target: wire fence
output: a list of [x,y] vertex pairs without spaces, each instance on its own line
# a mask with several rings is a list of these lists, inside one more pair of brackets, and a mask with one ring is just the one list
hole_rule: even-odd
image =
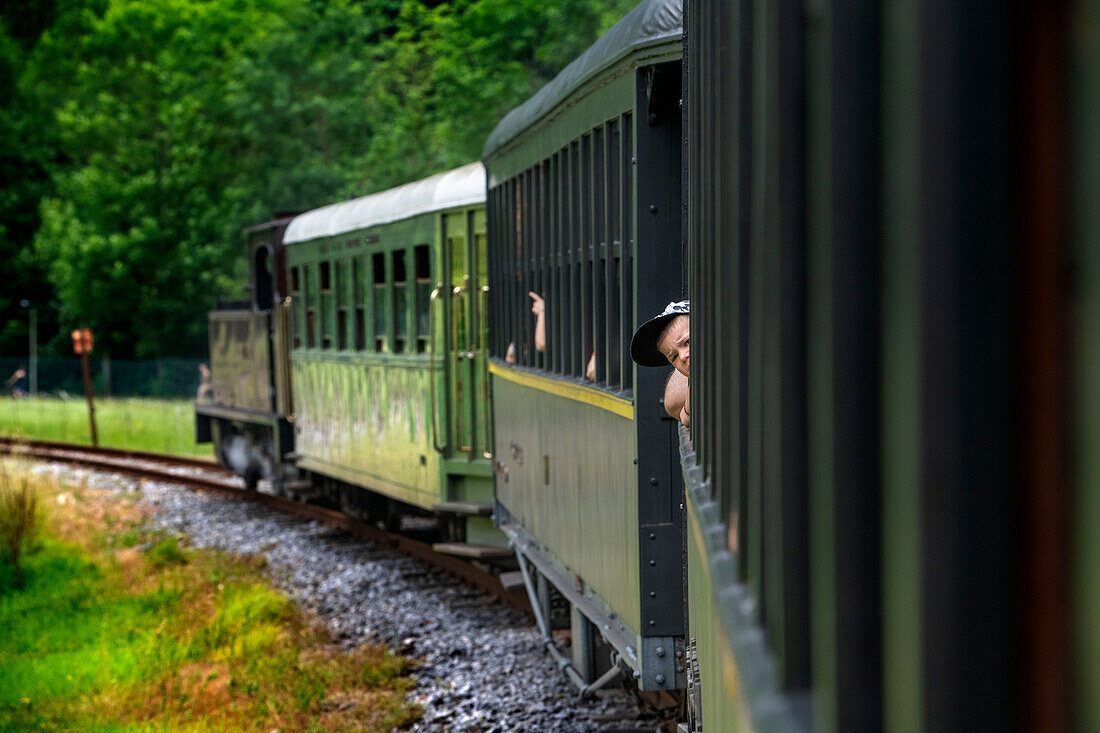
[[[194,397],[200,381],[199,366],[202,360],[169,358],[138,361],[94,359],[89,360],[94,393],[105,398],[130,396],[151,397]],[[70,395],[84,396],[82,362],[76,358],[48,358],[37,360],[37,394],[64,397]],[[8,397],[16,388],[25,393],[31,392],[32,383],[31,364],[27,358],[0,356],[0,379],[4,385],[3,394]],[[22,377],[13,379],[19,370],[27,373]]]
[[[144,361],[107,361],[100,359],[89,362],[93,385],[98,442],[102,446],[180,455],[212,456],[211,446],[195,444],[194,398],[200,382],[199,359],[160,359]],[[79,359],[38,359],[36,380],[31,380],[29,360],[0,356],[0,436],[86,444],[91,443],[91,427],[84,391],[82,367]],[[36,394],[31,394],[32,381],[36,382]]]

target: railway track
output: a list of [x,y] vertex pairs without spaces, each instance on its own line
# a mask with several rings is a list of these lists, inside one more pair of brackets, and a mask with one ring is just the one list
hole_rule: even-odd
[[506,606],[532,614],[527,595],[504,587],[496,576],[457,558],[435,552],[428,544],[378,527],[327,508],[265,493],[246,489],[242,480],[230,471],[208,461],[136,451],[0,437],[0,454],[44,461],[59,462],[146,479],[176,483],[195,490],[214,492],[240,500],[254,502],[295,517],[319,522],[412,558],[425,565],[449,574]]

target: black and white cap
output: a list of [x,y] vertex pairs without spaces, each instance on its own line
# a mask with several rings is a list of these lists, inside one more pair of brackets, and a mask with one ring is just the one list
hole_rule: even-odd
[[690,313],[690,307],[688,299],[669,303],[661,313],[647,321],[638,327],[633,336],[630,349],[633,361],[643,366],[657,367],[669,365],[668,358],[657,349],[657,341],[662,331],[670,320],[679,315],[685,315]]

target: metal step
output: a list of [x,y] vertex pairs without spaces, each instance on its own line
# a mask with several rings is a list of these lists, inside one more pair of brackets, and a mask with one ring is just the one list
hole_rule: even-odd
[[493,512],[493,504],[480,502],[454,501],[447,501],[434,504],[432,507],[433,511],[475,516],[490,516]]
[[522,571],[509,571],[500,573],[499,579],[503,587],[509,590],[522,587],[524,586],[523,574]]
[[438,553],[478,559],[488,559],[513,556],[513,551],[508,547],[469,543],[454,542],[450,543],[434,543],[431,548]]

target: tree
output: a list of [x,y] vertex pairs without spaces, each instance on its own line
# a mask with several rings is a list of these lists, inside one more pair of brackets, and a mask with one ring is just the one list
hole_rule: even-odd
[[[0,117],[4,140],[40,139],[0,160],[0,175],[11,174],[11,201],[0,197],[0,256],[19,248],[27,277],[52,286],[62,333],[75,326],[94,328],[98,344],[118,358],[193,354],[205,351],[206,311],[239,288],[245,268],[242,230],[280,211],[299,211],[392,186],[477,159],[486,136],[504,112],[524,100],[633,5],[633,0],[452,0],[55,0],[32,0],[42,7],[45,30],[36,41],[0,37],[0,64],[12,69],[27,103]],[[0,348],[20,334],[17,326],[0,331]],[[14,315],[0,301],[0,327]],[[19,167],[41,175],[14,176]]]

